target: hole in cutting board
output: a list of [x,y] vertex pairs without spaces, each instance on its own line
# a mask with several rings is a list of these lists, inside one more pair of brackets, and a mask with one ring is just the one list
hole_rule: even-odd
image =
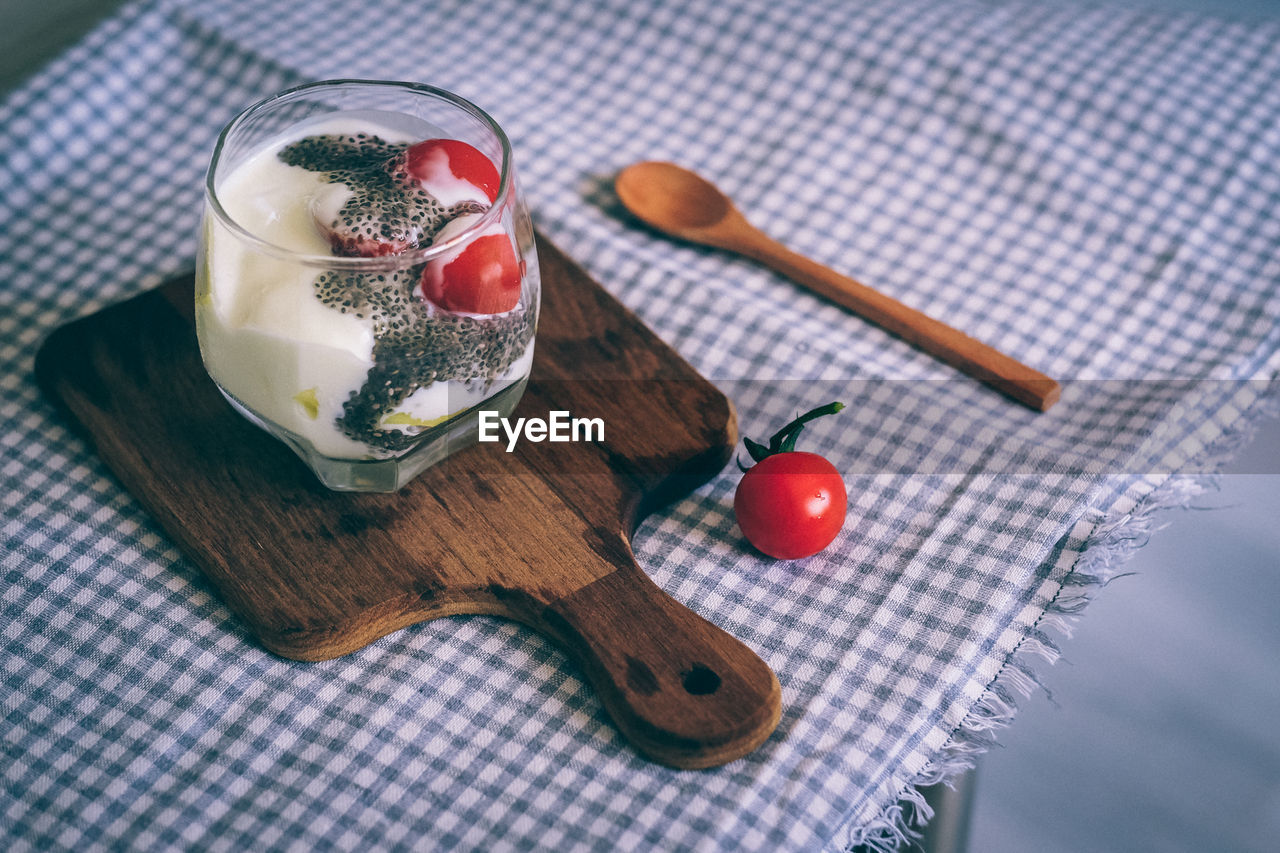
[[686,692],[692,695],[708,695],[714,693],[721,684],[721,677],[715,672],[702,664],[695,664],[692,669],[683,674],[683,686]]

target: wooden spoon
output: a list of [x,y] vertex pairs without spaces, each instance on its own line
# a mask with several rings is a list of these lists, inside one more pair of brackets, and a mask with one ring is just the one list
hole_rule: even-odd
[[668,162],[642,162],[627,167],[615,179],[615,189],[624,206],[645,223],[675,238],[731,251],[758,261],[825,298],[848,309],[945,362],[1040,412],[1049,409],[1061,396],[1058,382],[961,332],[852,279],[792,251],[751,225],[725,194],[698,174]]

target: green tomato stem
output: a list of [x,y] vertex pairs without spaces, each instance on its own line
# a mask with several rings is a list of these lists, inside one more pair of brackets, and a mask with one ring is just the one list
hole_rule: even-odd
[[773,453],[786,452],[791,452],[794,448],[796,438],[805,424],[820,417],[837,413],[846,407],[842,402],[833,402],[809,411],[799,416],[786,425],[771,437],[769,441],[769,448]]
[[[767,446],[744,436],[744,444],[751,458],[757,463],[769,456],[794,451],[796,441],[805,424],[817,418],[837,413],[846,407],[844,403],[833,402],[809,411],[797,417],[771,436]],[[739,461],[739,469],[746,470]]]

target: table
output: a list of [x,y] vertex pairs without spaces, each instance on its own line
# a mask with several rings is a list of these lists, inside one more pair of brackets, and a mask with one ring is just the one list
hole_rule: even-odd
[[[308,3],[130,3],[4,101],[0,215],[4,398],[4,729],[7,756],[0,825],[10,847],[566,849],[845,849],[860,842],[889,847],[907,831],[898,805],[965,766],[1009,720],[1071,615],[1110,574],[1159,509],[1187,498],[1273,402],[1279,349],[1277,261],[1278,31],[1199,17],[983,3],[738,3],[474,4],[443,19],[377,3],[357,21]],[[786,710],[777,734],[755,754],[718,770],[693,773],[656,768],[630,753],[563,656],[533,633],[489,619],[453,619],[407,629],[347,658],[311,666],[276,659],[253,645],[174,548],[37,393],[29,369],[40,339],[59,324],[151,286],[191,264],[202,166],[217,128],[246,103],[290,83],[339,75],[423,78],[480,101],[511,133],[539,226],[736,402],[744,435],[760,436],[791,414],[838,394],[855,405],[805,438],[842,467],[851,493],[851,519],[834,547],[807,562],[772,563],[739,539],[728,505],[738,474],[732,469],[641,527],[635,549],[658,584],[759,651],[781,677]],[[1045,416],[1022,410],[849,316],[738,260],[668,243],[620,216],[607,180],[622,164],[673,158],[714,176],[765,231],[1065,380],[1064,402]]]

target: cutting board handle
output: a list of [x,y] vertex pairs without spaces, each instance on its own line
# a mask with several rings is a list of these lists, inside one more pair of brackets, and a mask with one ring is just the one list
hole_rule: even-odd
[[619,728],[640,752],[662,764],[688,770],[717,766],[749,753],[767,739],[780,719],[781,689],[774,672],[747,646],[667,595],[638,568],[620,568],[547,606],[543,624],[581,665]]

